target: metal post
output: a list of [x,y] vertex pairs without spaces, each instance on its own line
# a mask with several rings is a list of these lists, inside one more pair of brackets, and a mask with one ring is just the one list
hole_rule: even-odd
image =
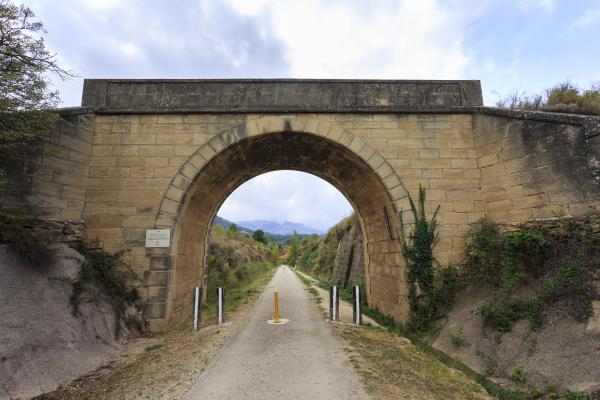
[[353,285],[353,323],[356,325],[361,325],[362,321],[362,317],[360,299],[360,286],[355,285],[354,287]]
[[330,317],[330,321],[339,321],[339,291],[337,286],[331,286],[329,291]]
[[199,287],[195,287],[193,291],[193,331],[197,331],[201,321],[201,309],[202,289]]
[[274,320],[273,318],[274,323],[278,324],[280,323],[279,314],[279,308],[278,293],[278,289],[276,286],[274,289]]
[[221,326],[224,322],[224,290],[222,287],[218,287],[217,289],[216,287],[217,303],[217,324]]

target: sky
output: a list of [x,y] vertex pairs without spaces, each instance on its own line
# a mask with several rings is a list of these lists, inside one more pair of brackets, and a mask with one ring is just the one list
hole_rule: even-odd
[[242,185],[232,193],[220,208],[219,215],[229,220],[235,221],[254,220],[270,220],[300,222],[308,226],[324,231],[352,213],[352,208],[344,196],[333,186],[324,180],[308,173],[296,171],[279,170],[260,175]]
[[[56,53],[61,64],[79,76],[65,83],[55,78],[55,86],[60,91],[64,106],[78,106],[80,102],[83,78],[342,78],[385,79],[481,79],[485,105],[493,105],[499,98],[515,91],[535,93],[567,79],[581,87],[600,80],[600,0],[205,0],[25,0],[27,4],[45,24],[47,46]],[[319,180],[284,172],[253,180],[238,189],[245,196],[224,205],[242,220],[260,214],[258,209],[240,203],[262,205],[260,187],[276,182],[282,193],[291,194],[289,198],[306,199],[304,192],[311,191],[311,199],[329,199],[317,202],[324,206],[321,216],[330,225],[338,221],[324,214],[343,206],[343,197],[330,196],[331,188]],[[302,203],[279,209],[270,219],[307,223],[308,210],[313,205]]]

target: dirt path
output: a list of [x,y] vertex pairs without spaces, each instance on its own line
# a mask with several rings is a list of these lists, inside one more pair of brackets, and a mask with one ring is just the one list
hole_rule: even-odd
[[[342,343],[336,336],[333,327],[327,323],[300,281],[288,267],[280,267],[268,287],[259,298],[247,317],[246,325],[225,347],[215,362],[208,367],[184,398],[190,400],[207,398],[216,399],[363,399],[367,398],[343,348]],[[266,322],[273,317],[272,285],[279,288],[281,317],[291,319],[287,324],[279,326],[270,325]]]
[[36,400],[135,400],[139,399],[158,400],[180,400],[197,380],[203,371],[219,353],[223,345],[244,326],[247,314],[263,289],[270,280],[270,275],[249,284],[248,293],[236,310],[226,314],[227,324],[220,326],[212,325],[214,321],[203,321],[204,327],[199,331],[192,333],[188,324],[162,336],[138,338],[126,345],[126,351],[101,367],[49,393],[39,396]]

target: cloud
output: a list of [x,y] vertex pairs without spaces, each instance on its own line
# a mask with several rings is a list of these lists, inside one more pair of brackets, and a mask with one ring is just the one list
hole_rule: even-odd
[[225,201],[218,212],[220,216],[233,221],[263,219],[281,222],[285,221],[300,222],[316,228],[325,230],[352,212],[352,207],[343,195],[333,186],[327,182],[313,175],[302,172],[287,171],[275,171],[260,175],[246,182],[235,190]]
[[287,1],[267,0],[226,0],[229,4],[241,13],[267,19],[272,26],[274,34],[284,43],[291,76],[305,78],[386,78],[405,79],[428,78],[448,79],[459,78],[469,60],[463,49],[462,34],[471,2],[452,2],[447,8],[438,0],[423,0],[379,1],[375,3],[360,1],[322,0]]
[[[244,15],[226,4],[211,0],[190,1],[182,0],[163,1],[157,0],[102,1],[98,0],[62,0],[59,8],[55,2],[47,0],[29,0],[27,3],[44,23],[48,33],[46,37],[49,47],[58,53],[61,62],[74,70],[83,78],[214,78],[269,77],[286,75],[288,68],[284,55],[284,45],[270,30],[269,24],[256,17]],[[81,94],[81,78],[67,83],[57,82],[66,105],[78,105]]]
[[554,12],[557,0],[517,0],[517,6],[524,10],[527,10],[533,8],[537,8],[541,10],[546,13]]
[[572,28],[584,28],[589,26],[595,23],[600,22],[600,8],[596,9],[589,9],[581,16],[572,23]]

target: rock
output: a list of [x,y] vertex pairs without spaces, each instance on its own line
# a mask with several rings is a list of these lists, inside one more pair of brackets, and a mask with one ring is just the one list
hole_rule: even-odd
[[586,332],[594,334],[600,334],[600,300],[595,300],[597,301],[592,301],[593,314],[588,321],[585,330]]

